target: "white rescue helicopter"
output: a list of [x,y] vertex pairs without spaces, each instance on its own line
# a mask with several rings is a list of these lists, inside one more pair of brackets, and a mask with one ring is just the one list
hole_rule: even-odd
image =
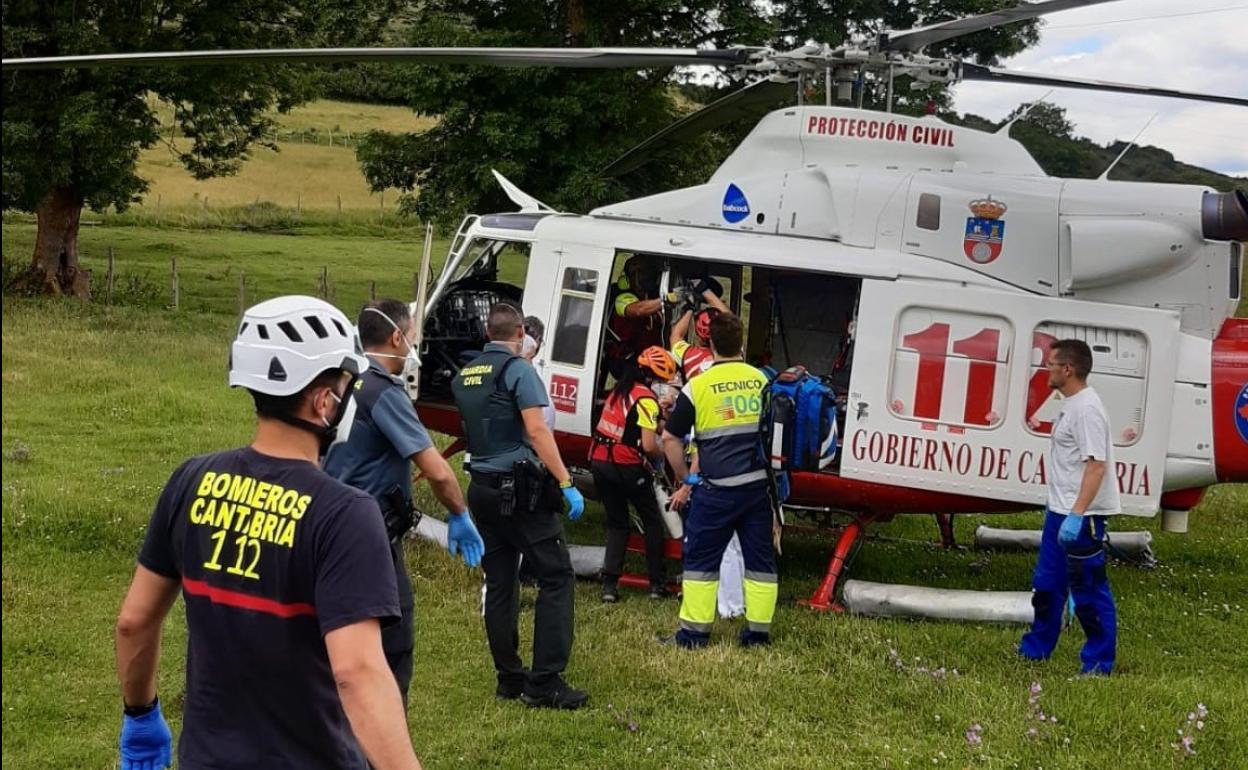
[[[604,363],[616,282],[626,258],[643,254],[659,272],[660,297],[708,274],[724,289],[723,301],[747,321],[746,359],[781,369],[797,363],[830,379],[838,391],[840,452],[825,468],[793,472],[788,512],[827,525],[833,514],[850,514],[810,607],[837,608],[837,586],[865,526],[904,513],[937,514],[945,543],[952,543],[951,514],[1009,512],[1044,506],[1048,431],[1058,406],[1044,369],[1050,341],[1071,336],[1088,341],[1096,358],[1092,380],[1110,411],[1124,513],[1151,518],[1161,510],[1166,531],[1187,531],[1189,511],[1213,483],[1248,481],[1248,319],[1232,318],[1243,288],[1243,241],[1248,240],[1248,197],[1192,185],[1050,178],[1005,127],[995,134],[891,112],[893,75],[904,72],[920,85],[982,79],[1248,105],[1248,99],[1034,74],[923,56],[923,47],[967,33],[1110,0],[1048,0],[832,47],[695,49],[327,49],[150,53],[3,60],[4,72],[57,67],[361,61],[640,69],[661,66],[709,66],[758,75],[759,80],[678,122],[618,159],[605,173],[626,173],[675,143],[796,96],[798,104],[769,111],[704,185],[607,205],[583,215],[555,211],[496,174],[519,211],[466,217],[440,275],[412,305],[422,333],[422,366],[406,373],[421,419],[434,431],[463,435],[448,387],[459,366],[484,343],[484,314],[493,301],[512,300],[549,325],[538,364],[556,411],[556,439],[568,465],[582,469],[608,381]],[[848,101],[862,70],[887,74],[890,112],[801,103],[804,82],[823,77],[827,93]]]

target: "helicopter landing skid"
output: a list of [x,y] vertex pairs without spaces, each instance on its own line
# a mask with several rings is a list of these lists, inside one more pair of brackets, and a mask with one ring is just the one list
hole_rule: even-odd
[[938,513],[934,514],[939,528],[941,541],[940,546],[942,549],[949,550],[957,547],[954,530],[953,521],[954,514],[950,513]]
[[860,544],[859,540],[868,525],[878,517],[872,513],[860,518],[856,518],[846,526],[839,536],[822,582],[809,599],[798,600],[798,604],[820,612],[832,611],[838,613],[844,613],[845,607],[836,597],[837,589],[841,578],[847,569]]
[[[620,586],[642,590],[648,590],[650,586],[648,575],[626,572],[620,575],[619,582]],[[682,561],[682,541],[667,537],[664,541],[664,555],[666,559],[676,561],[679,567]],[[635,553],[644,556],[646,552],[644,537],[637,534],[630,534],[626,550],[630,553]],[[670,595],[678,596],[681,594],[681,583],[674,579],[669,579],[665,587]]]

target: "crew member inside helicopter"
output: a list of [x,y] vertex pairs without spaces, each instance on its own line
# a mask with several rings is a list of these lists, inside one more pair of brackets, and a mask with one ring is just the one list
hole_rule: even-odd
[[607,399],[592,437],[591,470],[606,513],[607,536],[603,569],[602,601],[612,603],[619,600],[619,585],[629,534],[629,504],[638,511],[644,530],[651,599],[661,599],[665,597],[664,527],[655,493],[653,467],[663,469],[663,450],[658,440],[660,405],[651,384],[670,381],[676,375],[676,362],[668,352],[659,346],[652,346],[643,351],[617,382]]
[[642,351],[653,345],[662,345],[664,341],[662,337],[664,303],[660,293],[661,269],[654,258],[646,255],[634,255],[625,262],[622,274],[612,289],[610,318],[608,326],[609,339],[606,345],[606,368],[611,375],[618,380]]

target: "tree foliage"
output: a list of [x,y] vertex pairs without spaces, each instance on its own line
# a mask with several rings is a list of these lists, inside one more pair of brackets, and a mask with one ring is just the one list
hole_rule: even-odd
[[[49,292],[86,293],[85,277],[77,268],[76,242],[78,214],[83,206],[124,208],[139,199],[148,185],[135,171],[139,152],[163,140],[154,107],[156,101],[171,103],[179,134],[188,141],[170,148],[197,179],[233,173],[269,132],[271,107],[286,108],[308,94],[303,69],[288,65],[74,69],[5,74],[3,88],[3,207],[37,212],[40,229],[32,265],[32,280],[42,281]],[[327,44],[363,39],[391,14],[392,0],[3,0],[3,49],[5,58],[121,52],[274,47]]]
[[[737,126],[691,143],[621,179],[604,179],[598,172],[619,155],[698,106],[689,96],[704,104],[745,83],[727,74],[694,82],[690,74],[668,70],[628,71],[423,67],[389,69],[366,67],[367,76],[340,74],[333,83],[391,99],[397,91],[416,112],[439,117],[438,126],[421,135],[369,135],[357,153],[366,176],[375,189],[396,186],[409,192],[404,203],[422,216],[452,220],[467,212],[508,206],[489,172],[493,167],[552,206],[569,210],[584,210],[609,201],[703,181],[749,126]],[[886,0],[803,0],[773,4],[736,0],[611,0],[429,0],[415,7],[397,42],[422,46],[650,46],[667,47],[771,45],[784,50],[811,41],[840,44],[851,34],[912,26],[987,11],[1008,4],[1007,0],[952,0],[897,3]],[[991,63],[1036,41],[1034,23],[975,34],[932,50]],[[927,93],[907,103],[904,92],[898,108],[919,111],[927,100]]]

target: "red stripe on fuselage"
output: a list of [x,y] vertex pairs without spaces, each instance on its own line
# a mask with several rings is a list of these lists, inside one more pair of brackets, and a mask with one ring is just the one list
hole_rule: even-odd
[[207,598],[213,603],[255,611],[283,618],[290,618],[300,616],[316,616],[315,606],[307,603],[284,603],[213,586],[203,581],[183,578],[183,586],[187,593]]

